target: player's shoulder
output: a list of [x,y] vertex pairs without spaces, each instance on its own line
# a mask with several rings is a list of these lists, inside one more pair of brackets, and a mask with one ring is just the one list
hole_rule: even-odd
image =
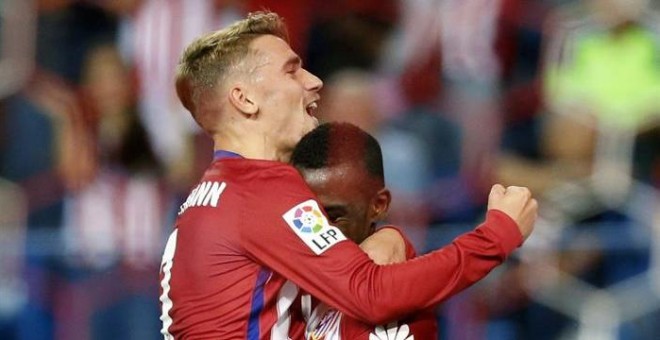
[[263,177],[291,176],[295,175],[299,177],[297,172],[294,167],[286,163],[278,161],[236,158],[234,159],[226,159],[215,161],[209,170],[210,174],[220,171],[222,172],[229,171],[235,174],[240,174],[253,175],[252,172],[257,173]]
[[257,161],[256,167],[259,167],[260,171],[260,177],[264,180],[270,181],[274,180],[283,179],[289,181],[303,181],[303,180],[300,174],[294,167],[287,163],[275,161]]
[[287,163],[275,161],[244,159],[228,159],[216,161],[206,173],[204,178],[216,178],[227,183],[228,189],[245,197],[257,195],[262,199],[268,200],[272,198],[274,205],[287,204],[293,202],[299,202],[314,197],[304,180],[297,170]]
[[264,182],[274,184],[280,181],[290,182],[303,182],[302,178],[295,168],[288,164],[283,162],[275,161],[247,159],[239,159],[226,159],[215,161],[204,174],[204,178],[214,178],[214,177],[227,179],[234,182],[243,182],[258,185]]

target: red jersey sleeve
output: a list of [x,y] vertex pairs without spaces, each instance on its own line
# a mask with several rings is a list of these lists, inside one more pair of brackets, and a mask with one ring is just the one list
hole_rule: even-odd
[[475,230],[460,237],[444,248],[401,264],[377,266],[352,242],[346,240],[336,228],[329,226],[311,192],[295,169],[283,165],[260,175],[251,181],[255,188],[244,193],[246,205],[241,210],[241,244],[245,252],[255,260],[292,281],[317,298],[351,317],[373,324],[382,324],[437,304],[480,279],[501,262],[522,242],[522,237],[515,224],[507,215],[498,211],[489,211],[485,222]]
[[[405,339],[409,338],[424,339],[437,339],[438,335],[438,330],[436,316],[433,308],[428,308],[424,310],[417,312],[398,322],[392,322],[386,325],[373,326],[359,322],[351,318],[342,318],[340,323],[342,339],[359,339],[387,338],[389,334],[396,334],[398,338]],[[397,227],[391,225],[387,225],[380,228],[381,229],[387,228],[395,230],[399,233],[404,241],[406,248],[406,259],[411,259],[415,257],[416,253],[414,247],[405,234]]]

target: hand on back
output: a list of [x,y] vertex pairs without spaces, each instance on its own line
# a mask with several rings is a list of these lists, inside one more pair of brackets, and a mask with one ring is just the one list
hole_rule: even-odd
[[399,263],[406,261],[406,246],[402,236],[396,230],[389,228],[384,228],[378,230],[373,234],[367,238],[360,244],[360,248],[366,253],[375,264],[381,265]]

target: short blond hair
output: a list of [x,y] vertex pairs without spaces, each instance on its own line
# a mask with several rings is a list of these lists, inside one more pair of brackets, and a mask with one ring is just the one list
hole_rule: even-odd
[[273,12],[264,11],[260,12],[249,13],[245,19],[238,21],[223,29],[209,33],[196,39],[184,50],[176,69],[176,86],[177,94],[182,103],[192,114],[195,119],[202,125],[195,113],[195,100],[202,90],[208,89],[216,85],[218,81],[228,74],[230,69],[236,65],[248,55],[250,43],[256,38],[263,35],[273,35],[288,41],[287,31],[283,18]]

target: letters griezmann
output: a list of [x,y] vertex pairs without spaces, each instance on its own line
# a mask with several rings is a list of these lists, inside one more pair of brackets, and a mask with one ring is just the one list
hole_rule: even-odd
[[201,183],[195,187],[185,201],[180,207],[178,214],[179,216],[189,208],[192,207],[206,206],[217,207],[219,199],[226,187],[226,182],[206,181]]

